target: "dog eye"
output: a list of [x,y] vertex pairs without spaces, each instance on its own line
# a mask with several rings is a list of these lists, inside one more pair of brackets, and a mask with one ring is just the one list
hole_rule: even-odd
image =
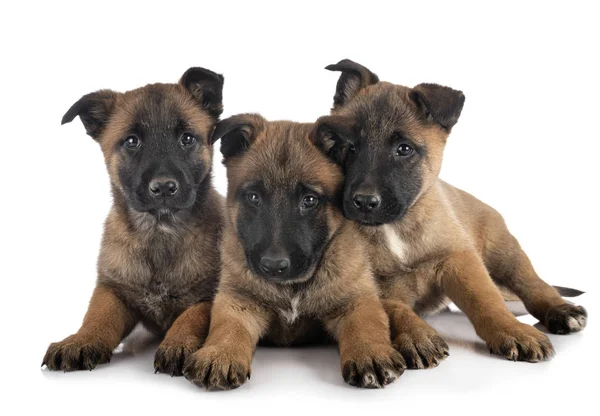
[[349,151],[353,153],[356,153],[356,147],[354,145],[350,145],[348,148]]
[[404,157],[409,156],[413,153],[414,150],[410,145],[406,144],[402,144],[398,147],[397,152],[397,154]]
[[132,149],[138,148],[141,146],[141,142],[139,138],[134,135],[132,135],[127,137],[124,143],[127,148]]
[[259,206],[261,202],[261,199],[257,192],[250,192],[247,194],[247,198],[250,203],[255,206]]
[[302,203],[302,208],[305,209],[310,209],[315,207],[318,203],[318,199],[316,196],[312,195],[308,195],[303,198]]
[[180,141],[181,145],[185,147],[187,147],[191,146],[196,142],[196,138],[192,135],[189,133],[185,133],[181,136]]

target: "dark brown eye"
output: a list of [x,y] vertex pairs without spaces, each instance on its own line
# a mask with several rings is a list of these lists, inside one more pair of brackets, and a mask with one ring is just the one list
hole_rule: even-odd
[[181,145],[185,147],[188,147],[193,145],[196,141],[196,139],[192,134],[188,133],[185,133],[181,136],[180,141]]
[[348,148],[349,151],[353,153],[356,153],[356,149],[354,145],[350,145]]
[[400,144],[397,150],[397,154],[400,156],[404,157],[409,156],[414,152],[414,150],[410,145],[406,144]]
[[247,198],[250,203],[255,206],[259,206],[261,202],[261,199],[257,192],[250,192],[247,194]]
[[141,146],[141,142],[139,138],[135,135],[131,135],[126,138],[124,143],[127,148],[132,149],[138,148]]
[[318,199],[316,196],[312,195],[308,195],[303,198],[302,203],[302,208],[305,209],[310,209],[315,207],[318,203]]

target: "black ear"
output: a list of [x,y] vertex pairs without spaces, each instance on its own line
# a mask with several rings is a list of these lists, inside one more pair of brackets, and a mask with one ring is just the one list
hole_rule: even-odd
[[187,70],[181,78],[180,82],[208,112],[217,119],[220,116],[223,110],[222,97],[222,93],[224,81],[224,77],[220,74],[214,72],[200,67],[192,67]]
[[101,90],[86,95],[76,102],[65,114],[62,119],[61,124],[69,123],[77,116],[79,116],[86,130],[87,134],[96,140],[98,140],[114,109],[118,93],[110,90]]
[[325,116],[318,119],[315,125],[311,138],[313,142],[325,155],[338,164],[343,166],[348,152],[353,145],[353,137],[352,124],[351,120],[336,116]]
[[336,92],[334,96],[334,109],[345,104],[355,96],[361,89],[379,82],[378,76],[365,67],[348,59],[344,59],[336,64],[328,65],[325,69],[332,71],[341,71],[342,73],[337,83]]
[[447,87],[436,84],[423,83],[414,87],[410,95],[412,99],[423,113],[427,119],[435,122],[449,132],[459,119],[465,100],[464,94],[460,91]]
[[211,142],[214,143],[221,138],[221,152],[225,160],[229,158],[243,153],[249,148],[258,134],[263,129],[264,119],[261,115],[253,114],[240,114],[226,119],[219,122],[212,133]]

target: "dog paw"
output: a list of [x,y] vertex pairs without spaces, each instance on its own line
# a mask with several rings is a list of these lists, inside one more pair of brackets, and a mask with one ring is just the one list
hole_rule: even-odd
[[432,328],[430,331],[414,331],[414,333],[403,333],[398,335],[392,342],[393,346],[403,357],[406,362],[407,368],[412,369],[423,369],[436,367],[443,360],[449,355],[449,347],[445,340],[435,332]]
[[547,336],[533,327],[525,324],[519,324],[504,330],[500,330],[495,332],[491,340],[486,341],[491,353],[499,355],[513,361],[517,361],[538,362],[547,360],[554,355],[554,349],[550,341]]
[[363,348],[355,348],[355,352],[347,354],[343,357],[342,368],[342,374],[345,381],[349,384],[353,386],[365,388],[381,388],[393,382],[402,375],[406,367],[406,364],[400,353],[390,346],[386,345],[378,346],[366,346]]
[[581,331],[586,326],[587,320],[587,312],[583,307],[570,304],[564,304],[548,310],[546,317],[546,326],[551,333],[558,334],[568,334]]
[[183,375],[183,369],[186,359],[193,353],[200,349],[203,343],[196,337],[190,337],[183,340],[164,340],[159,346],[155,354],[154,365],[155,373],[164,373],[172,376],[179,376]]
[[78,370],[92,370],[99,364],[105,363],[109,362],[112,355],[112,350],[108,349],[100,340],[75,334],[70,336],[62,341],[50,345],[42,362],[42,366],[46,365],[49,370],[75,371]]
[[186,361],[184,367],[183,374],[187,379],[195,384],[208,390],[230,390],[240,387],[246,380],[250,378],[250,369],[249,360],[242,360],[236,353],[229,351],[225,348],[220,348],[212,346],[202,348],[189,356]]

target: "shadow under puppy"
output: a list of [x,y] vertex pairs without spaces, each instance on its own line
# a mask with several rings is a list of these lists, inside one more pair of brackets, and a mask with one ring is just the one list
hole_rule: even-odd
[[542,322],[552,333],[565,334],[584,329],[587,315],[584,309],[564,301],[558,291],[539,278],[526,255],[507,228],[500,214],[471,195],[438,179],[445,144],[453,126],[458,122],[465,98],[462,92],[434,84],[419,84],[414,89],[381,81],[368,69],[348,59],[326,68],[342,72],[337,84],[331,116],[322,117],[317,123],[317,142],[327,155],[343,167],[345,177],[343,209],[346,217],[359,223],[361,233],[368,242],[370,257],[385,307],[390,319],[393,344],[403,354],[409,368],[433,367],[447,355],[447,343],[419,316],[435,313],[452,301],[469,317],[478,335],[487,343],[491,352],[512,360],[541,361],[553,355],[553,348],[547,336],[531,326],[519,322],[506,308],[500,289],[510,297],[518,296],[531,314]]
[[350,384],[362,387],[378,388],[390,383],[403,373],[405,365],[400,354],[391,347],[389,321],[381,304],[356,224],[343,218],[339,205],[342,181],[341,169],[325,157],[310,140],[314,125],[283,121],[269,122],[257,114],[237,115],[220,122],[215,130],[213,141],[220,140],[228,177],[227,217],[222,246],[222,274],[213,308],[209,334],[204,347],[187,359],[183,375],[196,384],[211,389],[230,389],[238,387],[249,378],[252,356],[258,341],[282,347],[322,341],[331,336],[339,345],[343,378]]
[[48,369],[69,371],[95,368],[97,364],[108,362],[113,350],[138,322],[160,336],[165,336],[155,356],[155,370],[179,376],[186,356],[201,347],[208,331],[211,303],[217,288],[220,265],[219,244],[222,235],[224,201],[211,185],[212,146],[209,139],[222,111],[223,76],[202,68],[190,68],[177,84],[153,84],[123,93],[103,90],[85,95],[70,108],[62,120],[63,125],[79,116],[88,134],[99,143],[103,152],[111,183],[113,205],[106,221],[98,263],[97,283],[82,325],[78,332],[57,343],[51,344],[43,360]]

